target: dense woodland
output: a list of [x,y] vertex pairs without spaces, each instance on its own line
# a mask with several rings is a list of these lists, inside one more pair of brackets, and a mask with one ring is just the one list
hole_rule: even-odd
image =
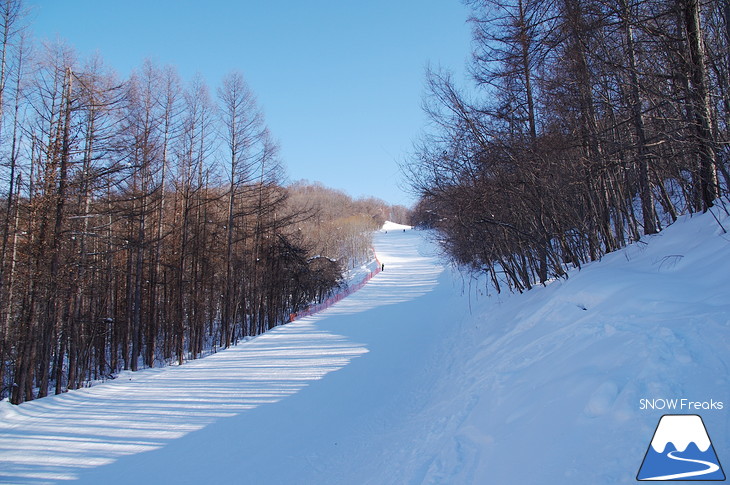
[[[339,289],[344,270],[370,257],[369,231],[393,213],[408,216],[376,199],[354,201],[345,194],[302,182],[286,187],[277,148],[254,97],[241,74],[231,73],[212,91],[200,77],[184,83],[172,67],[159,67],[147,61],[127,79],[121,79],[97,57],[80,61],[67,45],[31,43],[20,0],[1,0],[0,5],[0,300],[0,399],[9,397],[13,404],[83,386],[91,380],[108,378],[119,371],[193,359],[288,321],[289,315]],[[337,212],[330,207],[336,197]]]
[[659,230],[682,214],[708,210],[714,204],[724,210],[730,177],[730,4],[725,0],[467,0],[474,37],[469,87],[457,86],[448,72],[433,69],[428,75],[429,91],[424,104],[433,125],[404,169],[419,199],[415,221],[438,229],[443,246],[452,258],[475,271],[489,273],[495,286],[520,291],[564,274],[567,267],[578,266]]

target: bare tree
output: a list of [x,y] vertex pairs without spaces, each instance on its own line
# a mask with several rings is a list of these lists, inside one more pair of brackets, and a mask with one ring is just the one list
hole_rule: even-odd
[[[725,9],[719,2],[702,3],[689,0],[653,0],[646,2],[587,0],[536,1],[524,0],[477,0],[466,2],[472,9],[474,52],[471,68],[476,86],[482,87],[471,98],[464,95],[447,73],[428,71],[425,107],[434,127],[416,147],[412,160],[403,167],[415,193],[421,198],[416,214],[420,221],[438,229],[441,243],[456,261],[477,271],[489,272],[497,288],[506,286],[521,291],[547,279],[564,275],[566,266],[593,260],[674,220],[681,210],[706,210],[720,193],[717,172],[730,179],[718,149],[723,131],[718,124],[725,107],[723,44],[727,37]],[[708,47],[708,37],[717,41]]]
[[224,78],[218,93],[222,123],[222,139],[227,151],[228,202],[226,224],[225,289],[222,304],[222,332],[220,346],[227,347],[233,343],[235,324],[238,316],[236,300],[239,289],[236,280],[234,254],[234,248],[238,242],[236,236],[241,228],[239,224],[242,213],[241,198],[244,194],[244,188],[253,184],[256,179],[257,151],[266,133],[262,116],[257,106],[255,98],[240,72],[232,72]]

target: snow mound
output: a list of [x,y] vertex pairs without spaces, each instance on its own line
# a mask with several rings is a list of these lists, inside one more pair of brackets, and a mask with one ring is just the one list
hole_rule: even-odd
[[412,226],[400,224],[390,221],[386,221],[383,225],[381,229],[381,231],[397,231],[408,230],[412,229]]

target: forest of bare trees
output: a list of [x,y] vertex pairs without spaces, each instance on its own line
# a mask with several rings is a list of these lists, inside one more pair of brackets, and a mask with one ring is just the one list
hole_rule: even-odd
[[89,381],[108,378],[120,371],[193,359],[288,321],[290,314],[327,297],[341,285],[342,271],[370,249],[368,235],[382,215],[351,202],[341,203],[337,214],[327,211],[327,201],[311,202],[302,197],[303,186],[286,187],[278,151],[253,94],[240,73],[232,72],[212,91],[200,77],[184,83],[173,68],[146,62],[127,79],[121,79],[97,57],[82,61],[62,42],[38,45],[29,41],[20,0],[1,0],[0,5],[0,206],[0,400],[8,396],[13,404],[87,385]]
[[496,286],[522,291],[551,278],[564,276],[565,271],[660,230],[682,214],[703,211],[722,201],[730,183],[730,4],[723,0],[467,0],[473,32],[472,87],[458,87],[448,72],[433,70],[428,73],[428,94],[423,104],[435,127],[423,138],[404,170],[420,200],[414,213],[418,222],[438,229],[442,244],[452,258],[475,271],[488,273]]
[[353,199],[344,192],[325,187],[321,184],[299,181],[288,186],[288,205],[293,213],[310,214],[306,224],[298,225],[298,231],[307,247],[311,249],[313,255],[319,255],[340,261],[349,269],[372,259],[372,246],[370,234],[381,227],[386,220],[406,224],[410,218],[410,210],[403,206],[392,206],[381,200],[373,197]]

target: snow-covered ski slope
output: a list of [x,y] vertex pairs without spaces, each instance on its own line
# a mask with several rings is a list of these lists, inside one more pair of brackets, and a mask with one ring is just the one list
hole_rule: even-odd
[[[323,313],[303,318],[231,349],[182,366],[125,374],[115,381],[14,407],[0,405],[0,483],[56,483],[78,478],[83,483],[356,484],[608,484],[633,483],[661,414],[701,414],[721,464],[730,465],[730,240],[710,214],[683,219],[661,233],[572,273],[570,278],[520,295],[485,295],[483,284],[468,281],[441,262],[423,233],[391,227],[375,236],[375,248],[386,269],[359,291]],[[671,399],[724,404],[722,409],[642,409],[648,399],[658,403]],[[730,219],[719,219],[730,229]]]
[[443,268],[434,257],[420,254],[426,245],[419,233],[398,231],[376,236],[376,249],[387,268],[358,292],[321,313],[275,329],[248,342],[186,365],[124,374],[114,381],[13,407],[4,402],[0,414],[0,482],[38,483],[79,478],[86,483],[337,483],[349,477],[368,477],[390,444],[389,433],[423,402],[433,377],[430,361],[439,346],[439,334],[447,332],[451,307],[440,308],[441,298],[429,304],[443,280]]

